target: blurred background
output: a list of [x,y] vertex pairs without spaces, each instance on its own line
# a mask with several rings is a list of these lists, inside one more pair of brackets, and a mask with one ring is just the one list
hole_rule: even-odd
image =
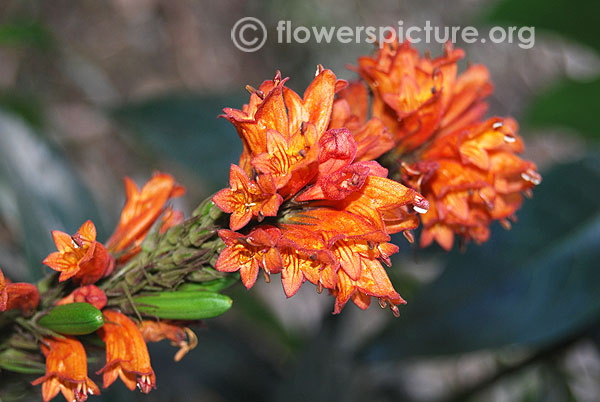
[[[189,213],[201,200],[226,185],[229,163],[236,162],[242,147],[231,124],[217,116],[225,106],[239,108],[249,99],[244,85],[257,86],[280,69],[292,88],[302,93],[319,62],[346,80],[356,76],[345,67],[374,49],[370,44],[277,44],[275,32],[278,20],[290,20],[294,26],[397,26],[398,21],[422,27],[428,19],[434,27],[474,25],[484,33],[495,25],[535,26],[535,45],[529,50],[514,44],[457,44],[467,55],[460,68],[474,62],[488,66],[495,86],[489,115],[516,116],[527,145],[527,156],[539,165],[545,180],[518,214],[519,222],[508,232],[495,224],[490,242],[447,254],[434,247],[424,250],[396,238],[402,249],[389,272],[397,289],[408,302],[398,319],[374,306],[364,312],[349,304],[340,316],[332,316],[333,300],[306,287],[288,301],[278,283],[260,283],[249,293],[242,286],[230,290],[235,301],[233,311],[196,328],[201,344],[178,364],[171,361],[175,350],[165,342],[150,347],[159,388],[147,396],[130,392],[119,382],[94,401],[118,401],[596,401],[600,400],[600,157],[598,142],[600,135],[600,4],[589,0],[344,1],[340,0],[267,1],[149,0],[66,1],[1,0],[0,5],[0,267],[14,281],[39,279],[47,270],[39,262],[54,248],[49,230],[73,232],[90,217],[99,229],[99,240],[105,240],[115,226],[124,200],[123,175],[142,183],[156,170],[171,172],[189,191],[177,206]],[[231,43],[230,30],[238,19],[248,16],[258,17],[271,34],[263,48],[253,54],[240,51]],[[40,391],[0,373],[0,400],[41,400]],[[416,46],[438,56],[443,48],[438,44]],[[90,364],[94,371],[102,365],[101,356]]]

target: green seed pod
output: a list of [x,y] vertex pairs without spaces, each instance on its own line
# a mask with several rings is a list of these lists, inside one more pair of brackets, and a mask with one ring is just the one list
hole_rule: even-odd
[[48,313],[39,319],[37,323],[41,326],[61,334],[68,335],[84,335],[89,334],[97,330],[103,326],[104,322],[103,316],[100,310],[88,303],[69,303],[71,304],[60,305],[55,307]]
[[165,319],[182,320],[197,320],[219,316],[228,310],[232,306],[232,301],[228,296],[213,292],[193,290],[178,291],[160,292],[143,296],[133,297],[137,310],[143,315]]

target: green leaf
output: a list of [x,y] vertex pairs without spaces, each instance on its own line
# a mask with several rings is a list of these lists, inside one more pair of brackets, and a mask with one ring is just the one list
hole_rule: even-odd
[[43,108],[38,98],[33,94],[24,95],[11,91],[2,91],[0,94],[0,107],[6,110],[18,115],[31,125],[37,129],[41,128],[43,124]]
[[[106,238],[100,214],[90,194],[74,170],[59,150],[52,147],[20,120],[7,114],[0,113],[0,178],[8,184],[4,189],[11,194],[2,194],[8,199],[12,200],[18,214],[19,233],[30,270],[30,279],[39,279],[43,276],[42,261],[50,252],[56,250],[51,235],[51,230],[62,230],[68,233],[74,233],[86,220],[91,219],[96,225],[99,239]],[[12,209],[4,210],[0,204],[0,214],[15,213]],[[9,222],[15,217],[9,216]]]
[[543,346],[588,327],[600,317],[600,271],[597,264],[600,259],[600,202],[600,155],[595,155],[579,162],[557,167],[544,176],[544,182],[535,190],[533,199],[525,201],[523,209],[518,213],[519,221],[510,231],[499,230],[495,224],[490,241],[482,246],[470,245],[466,253],[451,253],[445,272],[427,286],[401,310],[401,317],[393,322],[362,349],[362,357],[378,360],[397,359],[416,356],[431,356],[463,353],[484,348],[496,348],[510,345]]
[[223,187],[227,182],[230,163],[237,163],[241,152],[241,143],[232,124],[224,119],[217,119],[224,107],[241,108],[245,97],[194,95],[180,95],[167,96],[134,104],[125,105],[112,111],[113,116],[126,127],[130,129],[129,133],[133,134],[136,148],[142,145],[150,148],[156,155],[168,158],[182,165],[206,182],[211,192]]
[[6,24],[0,24],[0,45],[27,46],[33,46],[42,49],[47,49],[52,45],[53,41],[52,36],[48,30],[40,23],[33,21],[25,21],[25,22]]
[[554,0],[550,2],[543,0],[502,0],[484,17],[488,23],[524,26],[535,26],[537,35],[539,28],[557,32],[573,40],[580,42],[600,51],[600,24],[598,24],[598,15],[600,15],[600,3],[596,1],[584,0]]
[[533,99],[525,117],[525,125],[536,127],[561,126],[575,129],[587,137],[595,139],[600,139],[600,105],[597,101],[600,91],[600,78],[590,82],[563,81],[558,85]]

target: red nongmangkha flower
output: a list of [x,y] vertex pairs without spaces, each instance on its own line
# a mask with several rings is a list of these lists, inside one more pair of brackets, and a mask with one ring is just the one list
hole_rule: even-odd
[[[381,120],[394,137],[395,148],[385,159],[401,167],[404,182],[427,197],[431,205],[429,212],[421,217],[424,227],[421,238],[421,246],[427,246],[435,240],[445,249],[451,249],[456,234],[467,240],[473,240],[480,243],[488,239],[490,222],[497,220],[509,227],[507,218],[514,219],[514,214],[521,204],[521,192],[529,193],[531,187],[541,180],[533,163],[518,158],[515,154],[522,152],[523,144],[517,133],[516,123],[511,119],[504,120],[496,118],[481,123],[481,118],[487,110],[485,99],[492,91],[487,69],[481,65],[470,65],[465,72],[457,75],[456,61],[464,56],[464,52],[447,43],[444,55],[435,59],[420,56],[410,43],[387,43],[372,57],[361,57],[358,61],[358,72],[370,87],[373,95],[372,115]],[[364,110],[366,102],[363,95],[345,97],[349,110]]]
[[358,59],[358,72],[371,88],[373,95],[372,115],[382,120],[392,134],[399,152],[408,152],[418,147],[437,134],[449,131],[478,120],[487,111],[487,106],[482,100],[492,92],[488,70],[483,65],[472,65],[463,73],[457,77],[457,61],[465,56],[461,49],[453,49],[451,42],[446,45],[444,55],[435,59],[420,57],[417,51],[408,42],[402,43],[393,42],[384,44],[373,57],[365,56]]
[[231,213],[230,230],[222,230],[218,233],[227,246],[217,260],[216,269],[226,272],[239,271],[245,286],[249,288],[255,283],[260,268],[268,275],[281,272],[283,288],[288,297],[295,294],[303,282],[309,281],[320,289],[327,288],[336,296],[335,314],[351,299],[361,308],[368,307],[371,296],[379,298],[382,305],[389,303],[393,306],[404,302],[393,288],[380,262],[389,263],[389,255],[398,250],[388,243],[390,233],[413,229],[419,224],[413,210],[424,212],[428,209],[427,200],[415,191],[386,178],[388,171],[371,159],[387,151],[393,144],[390,135],[378,119],[366,120],[366,105],[351,105],[345,98],[352,98],[354,93],[364,101],[367,89],[354,86],[342,92],[334,107],[334,95],[346,85],[329,70],[319,68],[316,77],[302,97],[284,86],[285,82],[278,73],[273,81],[265,81],[258,90],[253,90],[249,103],[241,110],[225,109],[225,115],[235,126],[245,145],[239,168],[232,164],[230,187],[219,192],[212,200],[225,212]]
[[535,165],[516,156],[523,148],[522,139],[516,134],[517,126],[515,120],[494,118],[482,123],[472,124],[438,139],[423,150],[420,162],[404,166],[403,171],[405,180],[421,191],[430,201],[431,209],[421,217],[424,226],[420,243],[425,247],[435,240],[439,245],[448,250],[452,247],[455,233],[467,240],[473,240],[478,243],[486,242],[489,237],[489,226],[492,221],[499,220],[505,227],[510,227],[509,219],[515,219],[515,212],[520,208],[522,201],[521,193],[529,194],[532,188],[541,181]]
[[35,285],[27,283],[13,283],[4,277],[1,268],[0,271],[0,312],[20,308],[24,314],[30,314],[35,310],[39,302],[40,298],[39,290]]
[[382,121],[378,118],[374,117],[368,120],[369,108],[369,100],[366,86],[361,82],[354,82],[349,84],[346,88],[337,93],[333,106],[331,120],[329,128],[347,128],[352,134],[357,143],[356,161],[367,161],[376,159],[394,147],[395,143],[392,135],[384,126]]
[[119,376],[129,390],[134,390],[137,386],[142,392],[147,393],[155,386],[155,375],[150,363],[150,359],[145,341],[138,327],[126,316],[116,311],[106,310],[103,312],[105,323],[98,333],[106,345],[106,364],[97,374],[103,373],[103,387],[107,389]]
[[112,254],[122,254],[119,259],[123,261],[137,253],[143,240],[154,224],[165,210],[165,205],[169,199],[181,196],[185,193],[185,188],[175,182],[172,176],[162,173],[155,173],[153,177],[139,190],[135,183],[129,178],[125,177],[126,202],[121,214],[118,226],[105,245]]
[[66,336],[62,338],[44,338],[41,348],[46,358],[46,375],[32,382],[33,385],[42,384],[42,392],[43,400],[46,402],[54,398],[61,391],[67,402],[77,401],[78,402],[85,401],[89,395],[99,394],[100,391],[96,384],[89,379],[87,375],[87,360],[85,350],[82,344],[74,338]]
[[232,230],[238,230],[242,228],[254,217],[258,217],[261,219],[267,216],[276,216],[278,209],[282,202],[282,196],[276,193],[276,189],[272,175],[262,175],[257,177],[256,181],[251,181],[243,170],[237,166],[232,164],[230,170],[230,188],[226,188],[217,193],[212,199],[225,213],[231,213],[230,220],[230,226]]
[[94,225],[91,221],[86,221],[76,233],[72,236],[60,231],[53,231],[52,234],[58,251],[51,254],[42,262],[57,271],[61,272],[59,281],[63,281],[72,278],[78,283],[84,285],[93,283],[109,273],[114,265],[114,261],[104,246],[96,240],[96,229]]

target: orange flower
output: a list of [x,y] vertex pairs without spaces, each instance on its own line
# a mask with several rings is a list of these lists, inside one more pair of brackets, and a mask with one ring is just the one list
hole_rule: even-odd
[[263,269],[267,275],[280,272],[282,264],[280,255],[275,247],[281,236],[281,232],[277,228],[269,226],[262,226],[255,229],[246,236],[239,233],[228,230],[220,230],[219,235],[227,246],[219,256],[215,265],[216,269],[223,272],[235,272],[239,270],[242,281],[247,288],[251,288],[254,284],[258,276],[259,268]]
[[11,309],[20,308],[24,314],[30,314],[35,310],[39,302],[40,296],[38,289],[35,285],[27,283],[12,283],[7,278],[6,280],[0,268],[0,312],[6,311]]
[[489,239],[489,226],[492,221],[498,220],[506,227],[510,227],[509,219],[516,219],[514,215],[521,205],[522,199],[521,193],[529,194],[531,188],[540,183],[542,177],[537,173],[535,164],[521,159],[515,155],[523,150],[522,139],[516,133],[518,124],[512,119],[492,118],[485,122],[471,125],[437,139],[423,150],[420,162],[404,166],[403,171],[406,180],[421,191],[431,203],[431,208],[422,218],[424,227],[421,238],[421,245],[426,246],[435,241],[447,251],[452,247],[455,233],[459,235],[465,240],[473,240],[479,244]]
[[344,89],[337,93],[336,99],[333,105],[331,120],[329,128],[347,128],[352,134],[357,143],[357,152],[355,158],[356,161],[364,161],[373,160],[379,157],[394,147],[395,143],[392,135],[384,126],[382,121],[375,117],[367,120],[369,104],[368,94],[366,86],[361,82],[353,82]]
[[121,214],[119,224],[105,245],[112,254],[125,253],[119,258],[122,261],[137,253],[142,242],[153,225],[163,212],[165,205],[169,199],[181,196],[185,193],[185,188],[177,184],[171,175],[156,172],[153,177],[139,190],[135,183],[129,178],[125,178],[126,195],[127,199]]
[[103,387],[107,388],[119,377],[130,390],[134,390],[137,386],[145,394],[155,387],[155,375],[150,363],[150,359],[146,344],[139,329],[127,316],[115,311],[103,310],[105,321],[103,327],[97,331],[106,345],[106,365],[97,374],[103,373]]
[[71,337],[64,337],[60,339],[56,338],[45,338],[41,347],[42,351],[46,357],[46,375],[32,382],[33,386],[42,383],[42,392],[43,400],[46,402],[54,398],[60,391],[68,402],[75,401],[79,402],[87,400],[88,395],[100,394],[100,391],[96,384],[89,379],[87,375],[87,365],[86,354],[83,345],[78,341]]
[[143,337],[146,342],[159,342],[165,339],[170,340],[173,346],[177,346],[181,349],[175,354],[174,359],[177,362],[181,360],[188,352],[197,346],[198,340],[193,331],[186,327],[163,321],[143,321],[138,325]]
[[53,231],[52,234],[58,251],[50,254],[43,262],[51,268],[62,273],[61,274],[58,281],[64,281],[72,277],[77,282],[84,285],[93,283],[109,273],[112,269],[114,262],[104,246],[100,243],[96,241],[96,229],[94,225],[91,221],[86,221],[73,237],[61,231]]
[[250,177],[254,176],[253,170],[259,173],[272,175],[279,194],[286,200],[307,184],[316,173],[316,160],[318,156],[318,148],[313,146],[328,127],[335,93],[346,85],[345,81],[337,80],[332,71],[319,66],[315,80],[309,86],[302,97],[284,85],[287,79],[282,80],[279,71],[273,80],[264,82],[257,90],[252,90],[249,104],[245,105],[242,110],[226,108],[223,116],[234,124],[244,144],[244,148],[239,165]]
[[444,55],[433,60],[428,57],[421,57],[408,41],[402,44],[395,42],[381,46],[374,57],[365,56],[358,59],[358,72],[371,88],[373,95],[372,113],[374,117],[381,119],[394,137],[399,153],[410,151],[420,146],[437,133],[449,131],[478,120],[487,110],[487,106],[482,100],[492,92],[487,69],[480,65],[470,66],[464,73],[457,77],[457,67],[456,62],[464,56],[463,50],[453,48],[451,42],[446,45]]
[[169,206],[170,207],[165,208],[165,211],[161,220],[161,224],[159,232],[161,234],[165,233],[169,228],[179,224],[183,222],[184,218],[183,212],[176,210]]
[[253,217],[258,217],[261,219],[267,216],[276,216],[279,207],[282,201],[281,195],[277,194],[274,182],[271,175],[262,175],[257,178],[257,181],[251,181],[243,170],[237,166],[232,164],[230,171],[230,187],[219,191],[212,199],[214,203],[226,213],[231,213],[230,220],[230,226],[232,230],[238,230],[245,226]]
[[78,302],[83,302],[88,303],[94,306],[100,310],[106,306],[107,302],[107,297],[101,289],[94,285],[86,285],[88,286],[83,286],[76,289],[67,296],[57,302],[56,301],[56,305],[60,305],[73,303]]
[[[253,286],[261,268],[269,280],[269,275],[281,272],[282,284],[287,297],[294,295],[305,281],[313,283],[319,291],[327,287],[336,297],[335,314],[351,299],[361,308],[367,308],[371,297],[378,297],[382,306],[388,303],[397,311],[396,305],[404,302],[394,290],[380,262],[389,263],[389,256],[398,250],[389,243],[389,234],[416,228],[419,222],[413,211],[427,212],[428,201],[415,191],[386,178],[388,171],[370,159],[387,151],[392,143],[391,138],[377,118],[366,122],[366,89],[354,86],[342,93],[334,105],[334,94],[346,85],[330,71],[319,68],[316,77],[302,98],[285,86],[278,73],[273,81],[267,81],[257,90],[252,90],[250,103],[241,110],[225,109],[226,117],[234,123],[244,143],[244,152],[239,163],[245,171],[232,164],[229,189],[222,190],[212,199],[224,212],[231,213],[230,230],[222,230],[218,233],[227,246],[217,260],[216,269],[225,272],[239,271],[246,288]],[[361,99],[364,104],[351,106],[348,98]],[[260,180],[275,184],[266,191]],[[268,215],[263,211],[278,196]],[[255,177],[256,183],[247,176]]]

